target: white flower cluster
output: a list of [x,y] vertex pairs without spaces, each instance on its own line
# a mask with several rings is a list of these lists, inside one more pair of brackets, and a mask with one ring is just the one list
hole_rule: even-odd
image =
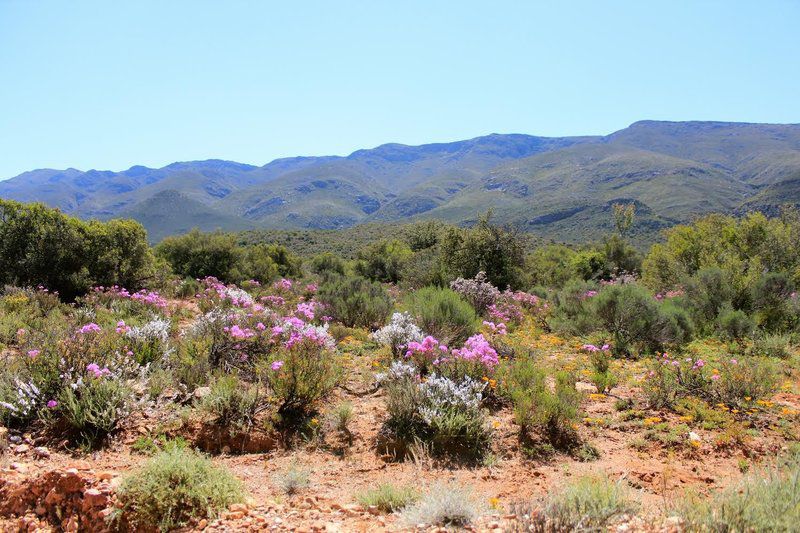
[[399,355],[402,349],[407,346],[410,342],[420,342],[425,336],[421,329],[414,323],[412,317],[407,313],[403,313],[395,312],[392,316],[389,324],[371,334],[373,339],[380,344],[390,346],[391,350],[394,355]]
[[459,383],[448,378],[434,374],[418,385],[424,399],[424,406],[419,409],[420,414],[427,424],[431,424],[433,420],[440,418],[444,412],[457,412],[461,411],[474,412],[479,409],[483,398],[482,393],[486,384],[473,380],[466,375]]
[[136,326],[132,327],[128,330],[126,335],[133,340],[139,342],[159,341],[164,343],[168,342],[171,325],[170,319],[153,317],[154,318],[141,326]]
[[485,311],[498,300],[501,294],[499,290],[487,280],[485,273],[481,271],[472,279],[467,279],[460,277],[450,283],[450,288],[461,295],[472,304],[475,309],[481,314]]
[[185,332],[188,336],[196,338],[212,333],[217,330],[221,331],[223,327],[227,325],[231,322],[230,311],[216,306],[215,308],[207,312],[196,320]]
[[418,374],[417,370],[413,364],[404,362],[399,360],[394,360],[387,371],[376,374],[376,378],[379,383],[395,381],[399,381],[416,379]]
[[16,378],[16,398],[8,402],[0,401],[0,407],[6,409],[15,417],[23,418],[28,416],[36,407],[39,401],[40,391],[33,382],[25,383]]

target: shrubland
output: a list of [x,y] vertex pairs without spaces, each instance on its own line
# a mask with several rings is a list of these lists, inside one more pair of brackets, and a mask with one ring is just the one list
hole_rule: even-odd
[[[388,463],[407,461],[456,469],[488,468],[513,456],[533,465],[603,460],[604,430],[628,432],[632,452],[758,458],[751,442],[766,435],[782,443],[798,440],[795,408],[778,391],[788,395],[797,371],[797,330],[800,308],[795,288],[800,279],[800,219],[793,210],[771,219],[755,213],[739,219],[714,215],[666,231],[664,240],[643,254],[625,240],[635,216],[631,207],[615,208],[616,232],[595,246],[573,247],[551,244],[532,249],[514,228],[494,225],[489,213],[471,228],[456,228],[437,222],[419,222],[390,240],[376,239],[348,258],[328,251],[303,258],[277,243],[243,241],[231,234],[195,232],[167,239],[151,251],[141,227],[128,221],[81,222],[44,207],[1,202],[0,341],[6,364],[0,383],[0,421],[15,435],[33,435],[79,454],[104,450],[146,414],[163,424],[140,447],[156,455],[127,478],[119,491],[119,519],[133,525],[152,521],[165,530],[213,515],[242,498],[241,485],[197,451],[238,453],[260,445],[347,455],[367,417],[362,402],[374,400],[369,414],[377,425],[374,439],[360,441]],[[605,477],[582,478],[544,500],[515,506],[521,530],[601,529],[640,508],[627,483]],[[383,483],[353,495],[356,501],[385,513],[397,512],[404,523],[459,526],[473,522],[486,509],[466,487],[438,484],[425,490]],[[740,491],[685,505],[678,514],[697,527],[771,528],[769,511],[748,506]],[[273,486],[287,498],[315,489],[313,472],[296,464],[269,474]],[[796,469],[786,467],[758,491],[784,503]],[[593,402],[609,402],[606,412],[593,409]]]

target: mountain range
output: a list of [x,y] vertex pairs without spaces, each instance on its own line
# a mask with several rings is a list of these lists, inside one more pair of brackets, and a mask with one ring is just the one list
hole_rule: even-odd
[[491,207],[498,221],[511,223],[549,239],[573,243],[595,239],[611,230],[611,204],[632,201],[638,206],[634,237],[641,242],[652,240],[659,230],[709,212],[743,213],[754,209],[776,214],[783,204],[800,204],[800,124],[641,121],[607,136],[543,137],[519,134],[493,134],[468,140],[414,146],[387,144],[341,156],[282,158],[261,166],[218,160],[173,163],[158,169],[136,166],[121,172],[40,169],[0,182],[0,197],[28,202],[40,201],[82,218],[133,218],[143,223],[153,241],[197,227],[204,230],[291,229],[338,229],[368,222],[396,223],[432,217],[467,225]]

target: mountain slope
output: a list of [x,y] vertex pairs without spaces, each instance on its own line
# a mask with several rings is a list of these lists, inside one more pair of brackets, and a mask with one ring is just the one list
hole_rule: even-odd
[[337,229],[371,221],[390,222],[435,217],[466,225],[491,206],[500,221],[513,222],[544,237],[572,241],[594,238],[609,228],[611,204],[620,201],[637,202],[637,225],[642,241],[654,238],[659,229],[713,211],[739,213],[756,208],[777,212],[783,203],[800,204],[800,125],[753,124],[722,122],[670,122],[642,121],[607,136],[550,138],[516,134],[494,134],[462,141],[414,146],[387,144],[341,156],[284,158],[259,167],[221,160],[174,163],[159,169],[135,166],[123,172],[43,169],[29,172],[0,183],[0,197],[43,202],[79,216],[102,218],[130,216],[144,222],[154,240],[198,226],[205,229],[223,228],[233,230],[252,228]]

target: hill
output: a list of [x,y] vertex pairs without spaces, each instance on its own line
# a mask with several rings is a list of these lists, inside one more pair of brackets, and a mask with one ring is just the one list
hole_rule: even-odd
[[635,238],[641,242],[651,241],[660,229],[712,211],[739,213],[758,208],[776,213],[784,203],[800,203],[800,124],[759,124],[720,122],[674,122],[642,121],[606,136],[564,137],[553,138],[516,134],[494,134],[463,141],[410,146],[393,143],[354,152],[348,156],[301,157],[281,159],[259,166],[216,160],[175,163],[159,169],[136,166],[122,172],[36,169],[0,183],[0,197],[43,202],[82,217],[110,218],[128,215],[144,223],[154,240],[197,226],[210,229],[340,229],[371,222],[394,223],[434,217],[461,224],[473,223],[479,213],[492,206],[499,220],[514,223],[545,238],[574,242],[592,239],[609,228],[611,203],[631,200],[639,205]]

